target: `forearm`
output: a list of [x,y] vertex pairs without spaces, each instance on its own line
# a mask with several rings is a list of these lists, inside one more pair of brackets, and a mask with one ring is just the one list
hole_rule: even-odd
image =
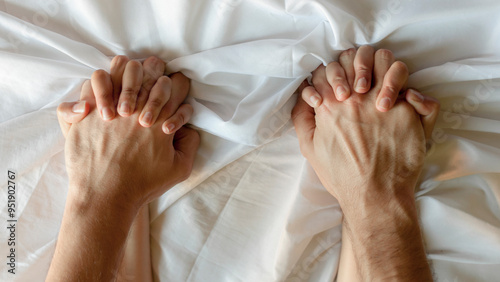
[[350,276],[358,277],[365,281],[385,281],[389,280],[398,281],[432,281],[432,276],[426,257],[419,225],[417,211],[413,197],[396,195],[383,204],[375,202],[384,197],[371,197],[364,201],[360,208],[353,209],[345,208],[344,213],[343,239],[347,244],[342,250],[353,254],[343,254],[341,258],[348,261],[341,262],[341,274],[344,278],[347,273],[355,269],[358,273],[349,273]]
[[146,282],[153,281],[151,269],[150,250],[150,243],[149,238],[150,234],[149,225],[149,210],[147,205],[144,205],[135,218],[128,235],[123,252],[123,259],[120,264],[117,281],[137,281]]
[[73,189],[70,189],[55,252],[46,281],[111,281],[115,279],[129,230],[137,211],[126,206],[117,200],[94,197],[87,197],[83,199],[72,193]]
[[353,282],[362,281],[358,266],[355,258],[351,240],[347,234],[345,226],[342,226],[342,241],[340,257],[339,265],[336,280],[338,282]]

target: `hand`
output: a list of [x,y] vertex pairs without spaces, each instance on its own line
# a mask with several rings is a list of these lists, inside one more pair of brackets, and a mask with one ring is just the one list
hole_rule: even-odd
[[[328,67],[320,66],[313,74],[313,87],[303,84],[299,90],[303,94],[299,98],[292,114],[302,152],[312,165],[326,189],[340,201],[341,205],[356,206],[356,198],[377,193],[388,195],[393,192],[391,187],[405,186],[404,193],[413,196],[413,189],[421,169],[425,152],[424,137],[430,137],[439,109],[439,103],[434,99],[423,96],[414,90],[406,91],[405,96],[407,103],[401,100],[397,101],[397,96],[406,83],[408,72],[406,67],[403,63],[395,61],[391,52],[387,50],[379,50],[375,52],[364,46],[357,51],[353,49],[347,50],[340,55],[340,63],[330,63]],[[340,93],[332,90],[341,86],[351,90],[352,84],[363,76],[369,81],[373,81],[373,87],[364,94],[352,91],[347,98],[343,97],[339,102]],[[373,107],[373,103],[379,102],[384,98],[389,98],[395,106],[393,110],[383,113]],[[370,65],[373,69],[373,75],[367,70]],[[354,69],[362,70],[360,74],[355,74]]]
[[[341,54],[341,64],[331,63],[326,67],[320,66],[313,74],[313,88],[305,83],[298,89],[301,93],[292,114],[302,152],[312,165],[326,189],[337,198],[344,213],[342,229],[342,248],[337,281],[398,280],[432,281],[432,276],[425,256],[414,198],[413,189],[422,166],[425,150],[423,140],[430,137],[439,109],[439,102],[412,90],[405,91],[404,100],[396,98],[406,83],[408,72],[406,66],[400,62],[395,62],[391,52],[387,50],[372,51],[371,47],[361,47],[358,51],[351,49]],[[372,80],[371,67],[374,67],[372,89],[356,86],[357,92],[352,91],[354,81],[359,81],[362,76],[368,81]],[[350,89],[349,93],[332,89]],[[377,111],[372,103],[377,103]]]
[[[193,110],[191,105],[185,103],[174,109],[173,105],[183,101],[186,96],[171,97],[172,78],[184,75],[175,73],[171,78],[164,76],[165,64],[159,59],[155,57],[150,57],[142,64],[137,61],[131,60],[124,56],[116,56],[111,63],[111,76],[101,69],[93,73],[92,80],[95,98],[91,96],[91,100],[96,102],[102,119],[107,121],[114,119],[116,110],[123,118],[132,115],[136,110],[138,104],[146,105],[139,116],[139,123],[145,127],[149,127],[156,122],[162,108],[171,113],[170,115],[165,115],[162,128],[166,134],[173,134],[191,119]],[[83,120],[90,111],[86,101],[81,98],[79,102],[62,103],[58,108],[58,117],[62,131],[65,137],[72,124]],[[149,92],[158,79],[167,90],[163,96],[150,96]]]
[[[137,101],[137,110],[130,116],[133,118],[119,116],[109,121],[105,122],[99,119],[94,100],[94,86],[101,87],[109,81],[109,74],[98,70],[93,76],[91,82],[86,82],[82,89],[81,100],[86,101],[85,106],[89,108],[90,112],[86,118],[68,128],[62,128],[67,132],[66,149],[66,160],[71,189],[79,191],[75,194],[84,198],[97,196],[98,198],[111,199],[136,206],[140,206],[163,194],[166,190],[189,176],[197,147],[199,143],[199,136],[195,131],[187,128],[181,128],[173,135],[162,134],[161,124],[157,123],[147,128],[141,126],[136,122],[139,117],[144,116],[145,100],[150,97],[170,97],[167,104],[158,115],[158,120],[165,120],[180,106],[189,89],[189,80],[180,74],[173,75],[171,80],[163,76],[154,83],[153,78],[145,81],[153,81],[150,87],[143,85]],[[60,119],[60,124],[65,125],[65,121]]]

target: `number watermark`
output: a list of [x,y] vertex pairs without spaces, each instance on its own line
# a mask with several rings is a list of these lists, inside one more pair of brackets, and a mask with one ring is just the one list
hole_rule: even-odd
[[8,187],[7,194],[7,212],[8,218],[6,223],[9,234],[7,239],[8,251],[7,261],[6,263],[8,267],[7,271],[12,274],[16,274],[16,226],[17,222],[16,215],[16,174],[14,171],[8,170],[7,175],[7,181]]

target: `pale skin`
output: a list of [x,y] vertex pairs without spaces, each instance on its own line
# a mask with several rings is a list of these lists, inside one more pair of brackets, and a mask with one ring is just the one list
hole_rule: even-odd
[[[424,96],[413,90],[406,91],[401,99],[396,98],[406,83],[408,72],[404,63],[395,61],[392,53],[386,50],[375,51],[370,46],[364,46],[357,50],[348,50],[341,54],[339,61],[325,67],[321,66],[314,72],[312,80],[314,87],[303,84],[300,90],[301,94],[292,114],[302,153],[308,159],[325,188],[338,200],[344,214],[343,225],[343,244],[337,281],[432,281],[431,271],[427,262],[419,226],[414,196],[414,189],[425,158],[425,140],[430,137],[439,109],[439,103],[434,99]],[[369,74],[374,74],[365,80],[373,82],[367,87],[356,88],[357,80]],[[342,96],[337,90],[340,84],[347,90]]]
[[[184,180],[189,176],[199,142],[199,137],[196,131],[182,126],[190,119],[192,107],[182,104],[189,90],[189,80],[181,74],[174,74],[169,77],[163,76],[165,65],[160,59],[150,58],[142,64],[128,61],[124,56],[113,59],[111,74],[97,70],[90,81],[83,84],[80,103],[62,103],[58,109],[58,115],[61,127],[67,141],[65,151],[69,185],[68,197],[54,256],[46,280],[51,281],[115,281],[122,256],[126,239],[133,221],[139,211],[174,185]],[[129,111],[119,112],[120,116],[110,116],[101,101],[113,96],[116,102],[107,106],[121,105],[126,100],[129,104]],[[152,112],[151,119],[143,120],[147,112]],[[119,98],[113,94],[122,92]],[[171,130],[168,125],[174,125]]]
[[[426,260],[416,214],[413,192],[422,164],[425,152],[425,138],[430,136],[439,108],[439,103],[414,91],[406,91],[403,99],[397,99],[399,92],[404,88],[408,74],[405,64],[396,61],[388,50],[374,51],[372,47],[364,46],[357,50],[348,50],[341,55],[338,63],[332,63],[325,67],[320,66],[313,74],[313,87],[303,84],[300,89],[301,95],[292,114],[302,152],[312,165],[327,190],[338,199],[344,213],[343,244],[338,280],[400,280],[431,281],[430,270]],[[140,208],[183,178],[167,177],[161,184],[145,183],[139,188],[129,184],[135,181],[126,177],[139,172],[126,172],[127,165],[122,165],[112,174],[124,175],[107,184],[106,177],[97,177],[92,186],[106,187],[94,193],[82,192],[95,190],[87,184],[89,176],[109,169],[103,164],[113,159],[114,155],[108,155],[109,160],[94,163],[95,170],[84,173],[69,166],[70,190],[57,247],[47,280],[70,281],[84,277],[99,280],[113,280],[119,266],[125,240],[132,221]],[[92,131],[96,134],[105,129],[119,135],[121,141],[130,131],[135,132],[143,127],[160,128],[180,144],[186,143],[186,147],[167,150],[165,158],[171,160],[172,151],[180,151],[181,156],[187,157],[188,169],[197,146],[195,133],[182,127],[193,111],[179,102],[165,108],[163,102],[146,103],[140,94],[144,88],[144,82],[155,79],[142,79],[143,86],[137,86],[139,71],[132,72],[138,65],[133,63],[130,69],[127,64],[112,68],[110,77],[98,71],[81,93],[91,102],[76,105],[77,111],[73,111],[74,102],[60,105],[58,114],[63,132],[73,144],[86,135],[77,133]],[[94,94],[100,118],[108,122],[118,121],[121,126],[111,129],[102,121],[98,121],[96,111],[91,112],[88,119],[84,118],[94,107]],[[71,230],[68,222],[81,224],[82,230]],[[76,137],[72,136],[72,123],[87,122],[74,130]],[[144,185],[152,185],[152,193],[145,193]],[[139,160],[123,158],[115,162],[130,162]],[[148,139],[161,138],[156,130]],[[113,134],[104,135],[102,140],[113,140]],[[152,113],[149,122],[143,119],[148,111]],[[67,157],[76,162],[79,158],[71,159],[71,149],[67,149]],[[97,228],[103,225],[111,227],[105,232]],[[123,187],[131,187],[130,193],[123,193]],[[142,163],[134,166],[137,170],[146,165]],[[138,138],[146,134],[142,131],[133,138]],[[149,72],[145,63],[144,77]],[[164,173],[171,163],[167,160]],[[78,166],[89,167],[87,162]],[[129,110],[122,104],[128,102]],[[112,150],[124,150],[118,146]],[[156,95],[151,91],[150,99]],[[122,86],[125,91],[116,90]]]

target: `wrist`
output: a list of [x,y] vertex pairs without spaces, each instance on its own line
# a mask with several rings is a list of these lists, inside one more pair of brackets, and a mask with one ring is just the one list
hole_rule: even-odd
[[111,220],[130,221],[133,219],[143,205],[141,202],[126,200],[123,195],[113,195],[105,192],[106,189],[94,189],[88,185],[70,183],[67,199],[66,209],[81,215],[87,215],[99,218],[105,215]]
[[358,261],[364,263],[357,263],[365,280],[371,280],[377,277],[386,280],[393,279],[397,280],[412,277],[420,281],[432,281],[430,270],[427,260],[418,219],[418,214],[413,193],[392,193],[391,196],[373,193],[369,196],[360,196],[355,206],[345,206],[343,227],[352,244],[352,248]]
[[354,224],[365,221],[370,222],[389,215],[398,216],[408,215],[408,213],[416,214],[416,208],[415,199],[413,191],[414,183],[408,182],[404,184],[392,184],[388,185],[380,184],[375,184],[361,189],[357,189],[347,198],[338,200],[344,214],[344,218]]

